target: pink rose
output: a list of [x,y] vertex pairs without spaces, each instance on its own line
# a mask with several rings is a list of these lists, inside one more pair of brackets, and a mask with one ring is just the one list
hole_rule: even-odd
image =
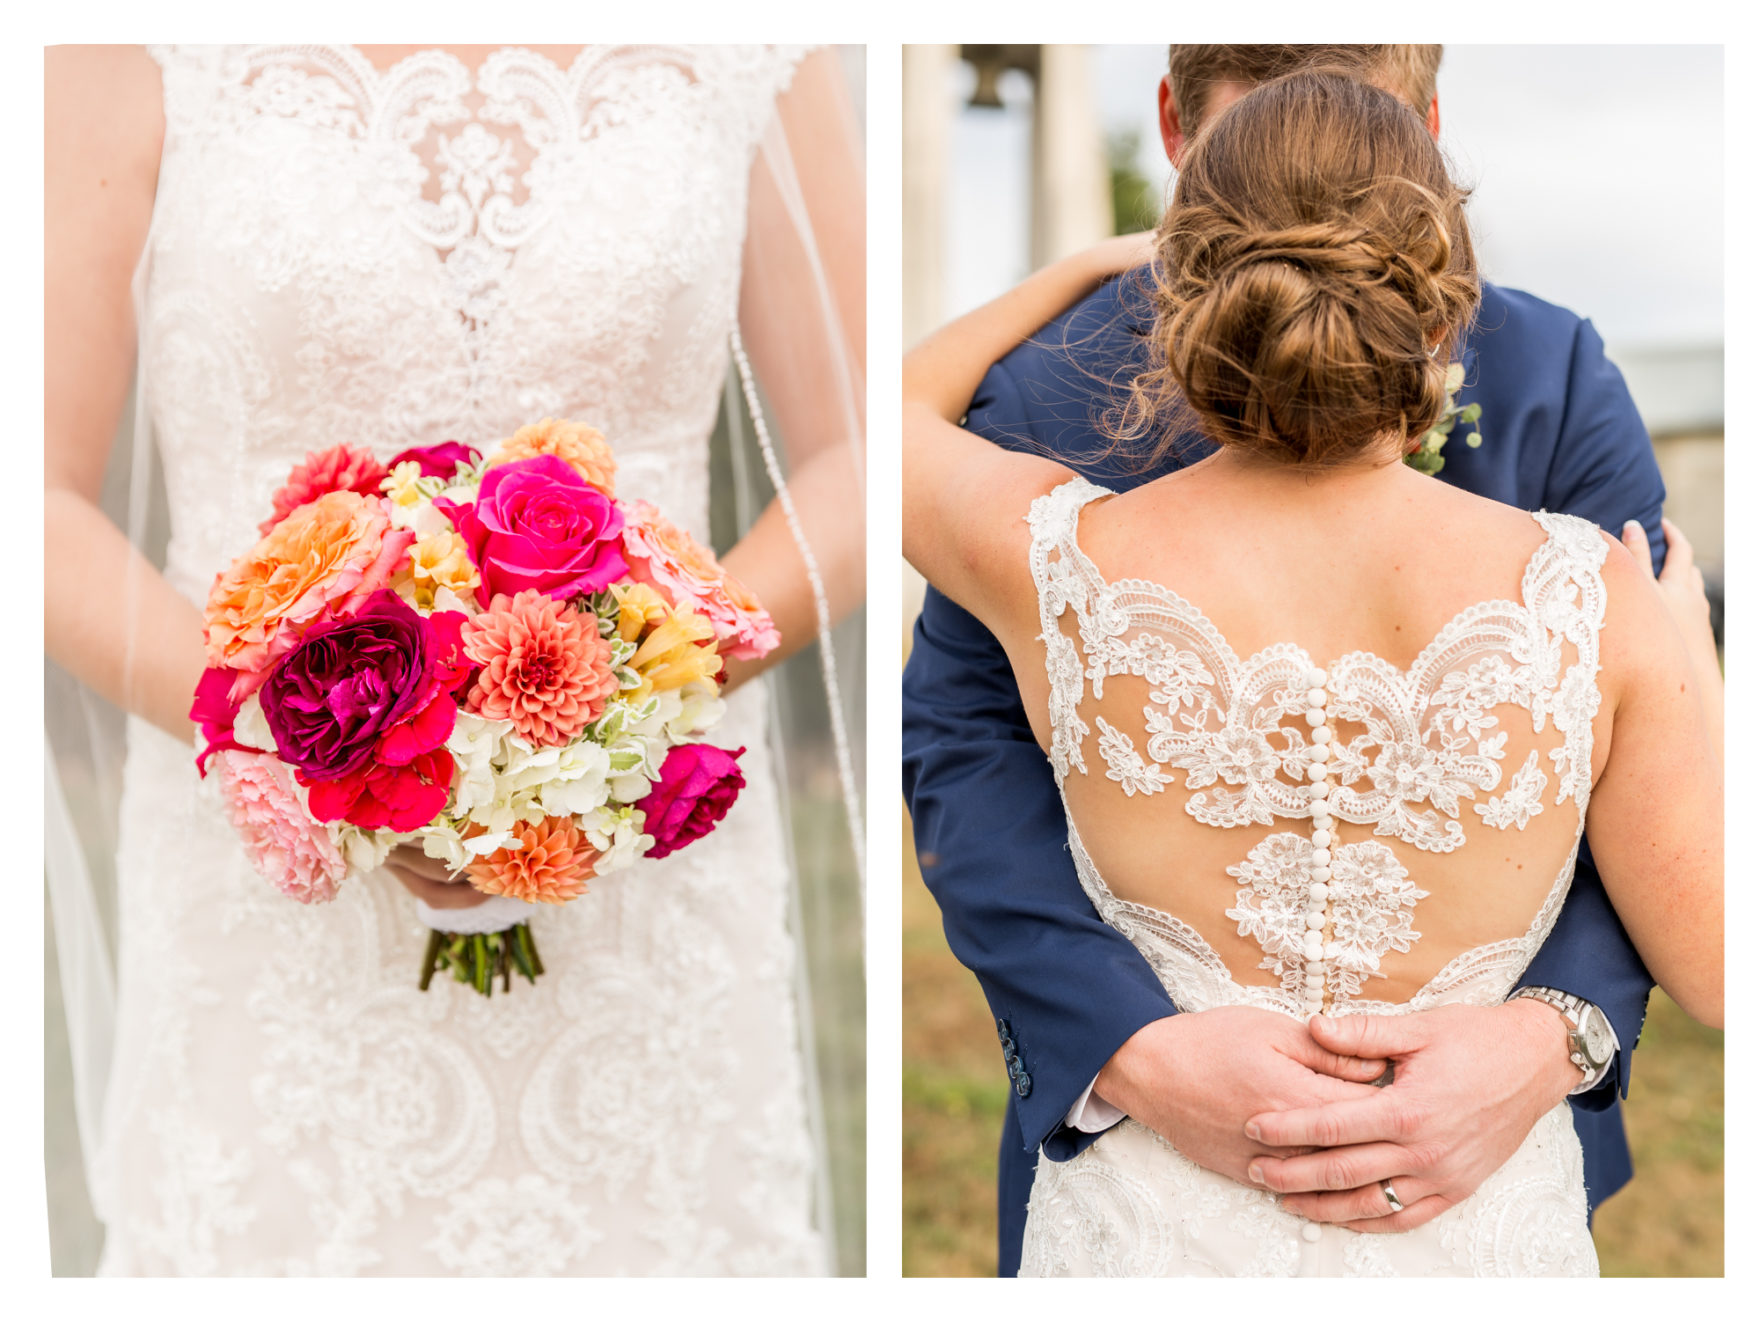
[[315,822],[300,802],[289,770],[271,755],[234,750],[218,751],[221,790],[229,805],[231,817],[255,869],[289,897],[303,903],[332,901],[347,870],[346,863],[325,827]]
[[624,577],[629,570],[622,552],[623,515],[615,502],[588,484],[572,466],[553,456],[543,455],[490,468],[484,477],[475,504],[459,504],[443,498],[434,501],[460,532],[479,575],[478,601],[486,608],[497,594],[512,597],[527,589],[564,599],[599,591]]
[[194,696],[189,718],[200,726],[204,747],[196,762],[200,775],[205,778],[208,760],[220,751],[245,747],[232,736],[242,702],[234,702],[228,694],[237,676],[231,670],[223,668],[207,668],[204,672]]
[[718,651],[727,657],[743,660],[760,658],[779,645],[780,637],[770,616],[750,590],[725,570],[713,553],[647,503],[639,500],[628,505],[624,537],[624,551],[631,576],[660,592],[675,607],[688,607],[706,617],[715,629]]
[[744,746],[730,753],[709,744],[685,744],[672,748],[662,766],[660,778],[648,795],[636,803],[646,815],[644,831],[656,840],[647,857],[662,858],[711,832],[727,812],[746,783],[735,759],[745,752]]

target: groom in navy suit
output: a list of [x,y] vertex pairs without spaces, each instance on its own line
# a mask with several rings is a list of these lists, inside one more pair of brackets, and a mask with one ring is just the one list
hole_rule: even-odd
[[[1252,1115],[1324,1104],[1330,1079],[1306,1028],[1268,1013],[1251,1032],[1207,1014],[1180,1014],[1135,946],[1099,918],[1082,891],[1066,847],[1065,820],[1047,759],[1034,740],[1002,647],[973,617],[930,588],[904,675],[904,776],[922,872],[941,909],[951,950],[978,978],[992,1010],[1011,1089],[999,1156],[999,1274],[1014,1275],[1037,1159],[1067,1160],[1127,1114],[1153,1128],[1199,1164],[1303,1198],[1303,1214],[1376,1232],[1413,1228],[1465,1197],[1508,1156],[1540,1115],[1569,1093],[1583,1149],[1591,1208],[1631,1178],[1619,1107],[1652,981],[1617,918],[1586,851],[1555,929],[1508,1003],[1347,1022],[1364,1035],[1338,1051],[1396,1060],[1395,1077],[1364,1114],[1337,1128],[1318,1120],[1305,1143],[1320,1153],[1283,1160],[1244,1132]],[[1648,437],[1622,380],[1589,322],[1528,295],[1486,284],[1477,321],[1465,344],[1462,404],[1481,404],[1482,447],[1468,448],[1457,426],[1439,479],[1515,506],[1575,513],[1617,534],[1630,519],[1641,523],[1659,563],[1664,489]],[[1142,280],[1112,281],[993,366],[975,396],[965,425],[999,444],[1047,453],[1115,491],[1153,480],[1180,460],[1143,472],[1104,439],[1104,415],[1145,359],[1151,312],[1140,303]],[[1177,167],[1187,133],[1259,81],[1314,62],[1346,67],[1407,101],[1438,130],[1435,78],[1441,47],[1174,46],[1160,92],[1164,146]],[[1611,1028],[1618,1050],[1598,1068],[1570,1060],[1592,1015]],[[1389,1143],[1397,1148],[1407,1208],[1389,1217],[1380,1187]],[[1543,987],[1567,996],[1573,1018],[1525,990]],[[1211,450],[1199,437],[1175,447],[1188,461]]]

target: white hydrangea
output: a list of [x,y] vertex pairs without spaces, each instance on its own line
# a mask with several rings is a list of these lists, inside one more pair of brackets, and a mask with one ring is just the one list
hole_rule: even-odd
[[643,832],[646,814],[631,806],[615,807],[605,806],[590,813],[580,822],[583,832],[588,840],[602,855],[595,867],[595,874],[602,876],[626,867],[654,845],[653,837]]
[[262,709],[258,694],[254,693],[242,703],[234,723],[233,734],[234,739],[245,746],[258,750],[273,752],[276,748],[273,736]]

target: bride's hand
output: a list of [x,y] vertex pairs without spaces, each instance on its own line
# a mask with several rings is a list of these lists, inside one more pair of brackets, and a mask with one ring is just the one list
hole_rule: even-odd
[[1659,575],[1654,569],[1648,538],[1641,524],[1632,519],[1623,526],[1621,541],[1647,575],[1656,583],[1672,617],[1698,663],[1708,656],[1715,662],[1716,646],[1710,623],[1710,611],[1702,571],[1695,565],[1693,546],[1670,520],[1663,518],[1662,525],[1667,549],[1663,566]]
[[415,844],[402,844],[393,849],[384,865],[412,894],[433,909],[442,910],[468,909],[479,905],[490,898],[462,878],[452,879],[445,862],[428,856]]

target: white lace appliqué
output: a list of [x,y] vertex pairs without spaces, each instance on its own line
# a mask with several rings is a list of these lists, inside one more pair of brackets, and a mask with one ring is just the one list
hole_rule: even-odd
[[[1182,1011],[1246,1005],[1302,1016],[1326,999],[1325,1012],[1408,1013],[1445,1003],[1500,1003],[1550,931],[1575,869],[1574,845],[1526,932],[1455,955],[1412,998],[1397,1004],[1363,997],[1387,954],[1416,948],[1424,899],[1391,845],[1445,856],[1466,846],[1465,808],[1493,828],[1522,830],[1552,802],[1576,802],[1579,839],[1589,795],[1605,544],[1595,527],[1566,515],[1535,514],[1547,537],[1524,571],[1520,601],[1486,600],[1458,613],[1405,670],[1363,651],[1319,668],[1301,647],[1280,643],[1241,660],[1202,611],[1156,582],[1104,579],[1075,540],[1080,510],[1109,493],[1077,478],[1035,501],[1028,516],[1050,695],[1050,762],[1061,787],[1071,772],[1088,775],[1082,748],[1092,733],[1108,778],[1128,797],[1185,793],[1184,812],[1210,827],[1279,826],[1226,871],[1239,885],[1226,916],[1262,950],[1273,984],[1243,985],[1195,928],[1170,912],[1117,898],[1097,869],[1070,815],[1069,841],[1079,879],[1103,919],[1134,942]],[[1156,1134],[1128,1119],[1064,1164],[1042,1157],[1029,1209],[1022,1274],[1414,1275],[1593,1275],[1581,1167],[1566,1105],[1558,1106],[1477,1193],[1419,1230],[1383,1239],[1327,1227],[1314,1237],[1269,1194],[1193,1165]],[[1149,685],[1140,738],[1082,706],[1127,673]],[[1561,737],[1543,767],[1537,749],[1510,771],[1508,709]],[[1334,822],[1373,827],[1372,839],[1340,843]]]

